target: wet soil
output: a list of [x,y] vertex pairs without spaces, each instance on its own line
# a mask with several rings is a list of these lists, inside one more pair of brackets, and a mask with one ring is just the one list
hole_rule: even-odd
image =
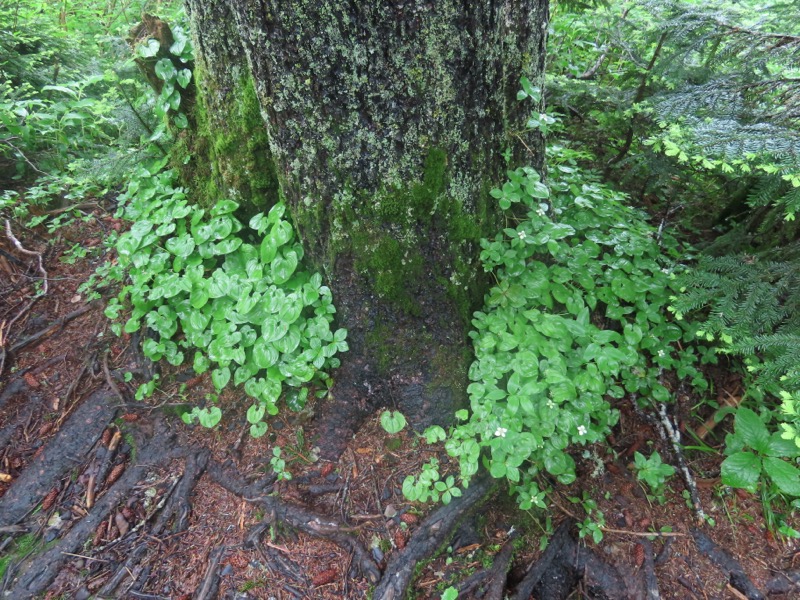
[[[132,395],[148,366],[133,339],[113,336],[99,302],[90,304],[78,287],[108,255],[101,242],[109,230],[122,226],[99,207],[52,238],[43,231],[14,230],[25,247],[43,254],[49,292],[24,311],[36,291],[36,261],[6,244],[1,248],[18,259],[0,261],[0,340],[5,356],[0,382],[0,588],[4,598],[370,598],[403,598],[401,581],[409,580],[411,598],[439,598],[446,586],[458,587],[462,598],[580,598],[683,599],[800,598],[800,544],[768,532],[760,497],[723,487],[718,480],[725,420],[706,439],[706,451],[684,449],[689,468],[697,479],[701,504],[715,524],[699,523],[678,477],[672,478],[662,499],[655,498],[633,477],[633,453],[659,451],[666,462],[675,460],[655,425],[625,401],[609,446],[576,450],[580,476],[572,486],[556,486],[549,513],[517,511],[506,491],[488,480],[477,480],[461,500],[444,507],[408,503],[401,493],[402,480],[435,456],[445,472],[455,470],[440,446],[429,446],[410,430],[387,436],[375,413],[345,441],[339,457],[320,458],[314,424],[326,409],[325,399],[275,418],[266,437],[250,439],[243,412],[247,404],[240,389],[226,390],[218,402],[225,407],[223,422],[214,430],[185,426],[177,415],[181,406],[203,404],[213,388],[208,378],[161,365],[161,387],[149,401],[135,402]],[[607,523],[601,544],[578,537],[575,522],[585,518],[581,508],[569,499],[584,495],[596,501]],[[686,397],[672,412],[684,431],[698,429],[711,412],[689,417],[696,398]],[[292,481],[277,481],[269,461],[275,446],[280,446]],[[718,378],[719,393],[737,394],[736,378],[723,373]],[[72,263],[67,249],[81,243],[89,255]]]

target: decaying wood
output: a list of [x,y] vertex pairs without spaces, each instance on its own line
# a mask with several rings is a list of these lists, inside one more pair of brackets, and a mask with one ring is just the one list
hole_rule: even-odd
[[706,556],[729,576],[730,584],[737,590],[745,595],[748,600],[765,600],[765,596],[755,585],[743,569],[737,560],[726,551],[720,547],[709,537],[699,529],[693,528],[691,532],[700,553]]

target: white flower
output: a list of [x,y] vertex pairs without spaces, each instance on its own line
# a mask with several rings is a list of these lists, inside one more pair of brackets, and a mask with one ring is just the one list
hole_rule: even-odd
[[546,406],[550,409],[554,409],[556,406],[552,399],[548,399],[546,403]]
[[526,236],[526,232],[524,230],[518,232],[518,236],[520,240],[524,240]]
[[497,437],[505,437],[508,430],[507,429],[502,427],[498,427],[495,432],[494,435]]
[[588,430],[587,429],[584,425],[579,425],[577,429],[577,431],[580,436],[584,436],[586,435]]
[[663,349],[659,349],[657,354],[658,354],[659,357],[664,357],[665,355],[665,353]]
[[545,212],[542,208],[538,208],[536,212],[540,217],[544,217],[546,213]]

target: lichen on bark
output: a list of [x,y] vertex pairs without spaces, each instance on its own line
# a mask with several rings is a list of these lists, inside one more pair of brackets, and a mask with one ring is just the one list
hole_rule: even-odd
[[[486,283],[478,261],[480,237],[493,233],[499,217],[487,191],[499,183],[506,164],[502,154],[511,143],[506,137],[507,124],[520,122],[523,108],[515,99],[520,75],[537,80],[542,75],[547,17],[547,0],[462,3],[455,0],[359,3],[344,3],[331,0],[296,0],[287,4],[273,0],[188,0],[201,62],[219,94],[249,77],[266,121],[264,129],[280,192],[289,206],[308,258],[328,276],[342,325],[348,328],[351,349],[338,376],[333,396],[349,401],[353,414],[341,413],[341,420],[355,419],[380,404],[394,403],[420,424],[444,420],[466,398],[464,391],[469,354],[466,332],[472,311],[480,306]],[[204,91],[210,131],[224,125],[225,103]],[[341,424],[344,438],[351,426]]]

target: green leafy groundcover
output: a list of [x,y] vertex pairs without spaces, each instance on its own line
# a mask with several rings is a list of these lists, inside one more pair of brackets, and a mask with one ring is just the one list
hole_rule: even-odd
[[[143,343],[144,354],[155,361],[165,358],[170,364],[181,365],[192,352],[194,369],[198,374],[209,370],[217,392],[230,383],[241,385],[253,401],[247,413],[252,435],[258,438],[266,432],[265,414],[276,415],[285,384],[296,389],[320,376],[325,369],[338,367],[337,353],[348,350],[345,329],[331,330],[334,308],[330,289],[322,284],[322,276],[302,269],[303,248],[295,239],[292,225],[284,218],[285,206],[279,202],[267,213],[254,216],[246,227],[234,216],[238,203],[221,199],[209,211],[190,205],[182,188],[174,186],[176,173],[157,164],[151,168],[142,167],[124,195],[124,217],[135,222],[129,231],[120,236],[116,246],[119,258],[118,279],[127,271],[128,283],[106,309],[106,316],[116,320],[129,302],[132,312],[126,324],[116,323],[116,330],[132,333],[146,327],[155,334]],[[203,425],[214,426],[222,417],[219,407],[196,408],[185,420],[199,419]],[[307,387],[285,396],[289,407],[299,411],[307,398]]]
[[597,183],[592,175],[555,156],[554,179],[546,186],[531,167],[508,172],[509,182],[491,193],[507,213],[507,227],[492,240],[483,240],[483,267],[494,272],[497,282],[487,296],[485,311],[475,313],[473,337],[476,359],[469,372],[471,409],[456,413],[463,422],[453,429],[445,442],[448,453],[459,460],[462,481],[467,484],[482,460],[494,477],[508,479],[522,509],[544,505],[544,492],[537,477],[545,471],[566,485],[575,480],[575,464],[568,447],[601,441],[619,417],[608,400],[627,396],[650,402],[670,402],[672,394],[661,378],[668,370],[704,389],[707,384],[696,367],[701,351],[689,344],[695,337],[688,324],[670,321],[667,305],[674,291],[673,262],[680,255],[675,241],[667,236],[660,237],[642,213],[625,205],[625,196]]

